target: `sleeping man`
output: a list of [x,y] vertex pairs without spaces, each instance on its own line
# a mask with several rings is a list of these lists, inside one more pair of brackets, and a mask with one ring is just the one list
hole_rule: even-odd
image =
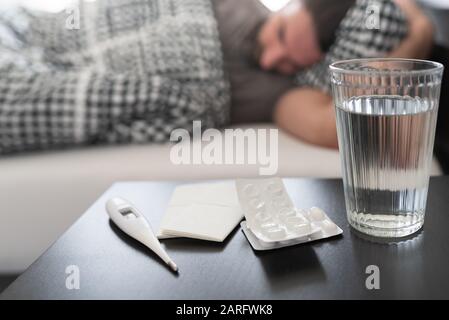
[[[301,5],[287,6],[285,10],[265,18],[258,33],[258,61],[261,69],[252,71],[251,75],[241,76],[248,72],[242,65],[231,69],[231,87],[235,83],[232,98],[235,102],[231,109],[234,121],[239,122],[267,121],[274,120],[280,128],[305,141],[327,147],[337,147],[337,141],[334,108],[330,93],[329,64],[337,60],[370,57],[426,58],[431,49],[433,36],[432,26],[428,19],[411,0],[384,0],[380,1],[368,0],[345,0],[341,1],[323,0],[304,0]],[[258,12],[253,7],[251,12]],[[273,72],[267,73],[260,70]]]
[[[407,17],[408,22],[408,32],[400,43],[396,43],[395,35],[401,35],[401,27],[397,25],[397,20],[388,14],[388,3],[380,9],[381,18],[378,33],[375,28],[372,37],[361,41],[364,37],[364,32],[359,32],[359,39],[351,43],[351,31],[346,35],[342,32],[329,52],[323,64],[317,66],[318,70],[311,72],[318,74],[326,74],[326,78],[319,78],[320,84],[314,78],[307,82],[312,86],[292,90],[284,94],[277,104],[274,117],[278,125],[298,137],[315,144],[333,147],[337,147],[336,127],[333,102],[330,96],[329,79],[327,75],[327,68],[329,63],[337,60],[354,58],[371,57],[426,58],[431,49],[433,39],[432,32],[432,27],[429,21],[410,0],[395,0]],[[351,29],[351,21],[346,17],[344,22]],[[379,32],[394,35],[380,38]],[[368,48],[358,51],[359,46]],[[357,15],[357,9],[350,14]]]
[[[431,41],[432,31],[427,20],[410,0],[355,0],[351,1],[319,0],[294,1],[281,13],[270,15],[257,0],[115,0],[100,0],[93,2],[80,2],[77,15],[71,16],[66,12],[53,14],[16,10],[12,16],[0,15],[0,154],[102,143],[139,143],[168,141],[173,130],[177,128],[191,129],[193,120],[202,120],[202,128],[221,127],[231,123],[269,121],[273,119],[282,128],[303,140],[325,146],[336,147],[336,137],[332,101],[329,94],[328,64],[339,59],[379,56],[424,57]],[[374,23],[366,23],[371,9],[377,14]],[[70,19],[80,18],[79,24],[72,24]]]

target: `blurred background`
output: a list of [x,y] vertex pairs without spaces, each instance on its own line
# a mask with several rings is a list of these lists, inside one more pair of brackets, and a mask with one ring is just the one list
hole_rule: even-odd
[[[439,43],[443,43],[449,46],[449,0],[417,0],[427,12],[434,22],[437,28],[437,40]],[[2,0],[0,6],[1,7],[5,7],[19,4],[29,8],[52,12],[57,12],[62,10],[72,3],[73,3],[73,0]],[[266,7],[272,11],[277,11],[283,8],[290,0],[260,0]],[[96,0],[84,0],[87,2],[91,2]]]

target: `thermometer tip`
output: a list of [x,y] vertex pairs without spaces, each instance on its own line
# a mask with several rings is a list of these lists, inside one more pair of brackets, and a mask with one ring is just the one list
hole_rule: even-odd
[[171,260],[168,264],[170,267],[174,272],[178,272],[178,268],[176,264],[172,261]]

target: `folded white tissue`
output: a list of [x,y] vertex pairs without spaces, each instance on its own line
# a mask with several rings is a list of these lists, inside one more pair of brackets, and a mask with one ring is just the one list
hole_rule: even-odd
[[229,182],[211,183],[204,183],[185,185],[180,186],[175,189],[159,228],[158,234],[158,238],[162,239],[178,237],[185,237],[211,241],[222,242],[227,237],[243,218],[243,213],[240,206],[236,190],[234,180]]

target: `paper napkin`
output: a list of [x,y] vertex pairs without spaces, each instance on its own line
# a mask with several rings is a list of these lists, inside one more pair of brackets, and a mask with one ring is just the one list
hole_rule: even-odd
[[173,194],[161,223],[158,234],[159,239],[178,237],[185,237],[220,242],[224,240],[244,217],[239,202],[234,181],[229,181],[231,182],[183,185],[176,188]]

